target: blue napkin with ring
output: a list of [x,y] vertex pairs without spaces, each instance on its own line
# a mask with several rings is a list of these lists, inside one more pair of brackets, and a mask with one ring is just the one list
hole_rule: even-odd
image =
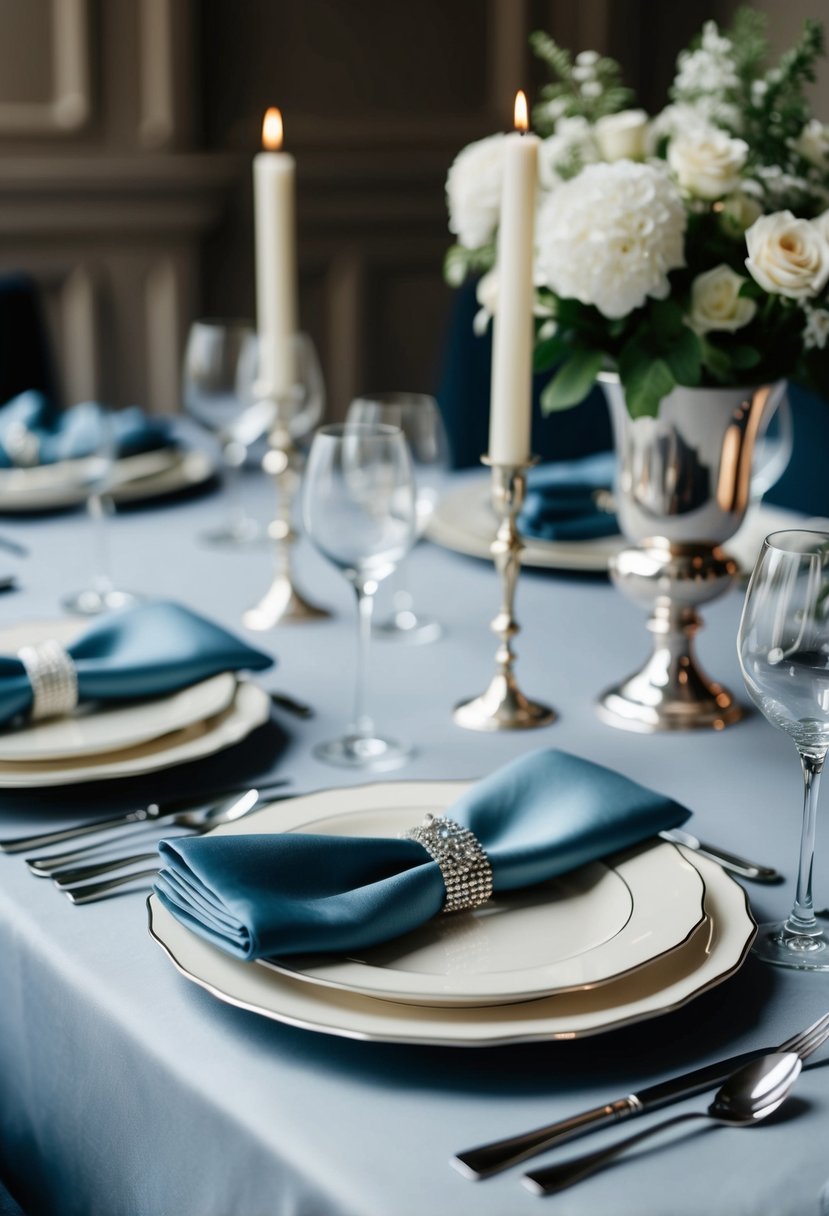
[[[165,840],[159,846],[163,866],[154,885],[159,899],[186,926],[235,957],[246,959],[365,948],[409,932],[441,912],[446,892],[442,871],[420,842],[409,839],[344,837],[290,832],[282,834],[230,834]],[[446,811],[446,817],[472,832],[490,860],[493,891],[505,891],[540,883],[684,823],[691,813],[677,803],[613,771],[562,751],[549,749],[517,759],[472,787]]]
[[[109,413],[93,402],[80,403],[56,415],[43,393],[32,390],[20,394],[0,409],[0,468],[54,464],[62,460],[77,459],[96,454],[104,443],[111,447],[113,458],[126,457],[177,445],[166,420],[148,417],[138,406]],[[111,427],[111,435],[106,435],[106,427]]]
[[523,535],[549,541],[575,541],[616,535],[619,529],[615,514],[607,506],[614,475],[615,457],[612,452],[605,452],[572,461],[546,463],[530,470],[527,476],[527,488],[524,505],[519,520],[519,527]]
[[[179,604],[160,601],[145,604],[97,618],[65,650],[74,669],[78,701],[111,701],[162,696],[226,671],[261,670],[272,665],[273,658],[253,648],[219,626]],[[19,656],[0,656],[0,724],[31,711],[35,696],[29,670]]]

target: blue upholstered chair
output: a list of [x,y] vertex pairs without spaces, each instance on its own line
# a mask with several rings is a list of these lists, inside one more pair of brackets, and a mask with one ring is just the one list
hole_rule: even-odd
[[59,404],[57,377],[37,286],[29,277],[21,273],[0,276],[0,406],[26,389],[40,389],[56,409]]

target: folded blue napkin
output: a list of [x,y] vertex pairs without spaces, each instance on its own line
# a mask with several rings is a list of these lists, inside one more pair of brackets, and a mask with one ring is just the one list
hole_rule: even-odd
[[[442,907],[445,890],[440,869],[421,844],[409,839],[340,837],[312,834],[287,833],[207,836],[162,841],[159,848],[164,865],[154,887],[162,903],[184,924],[222,949],[242,959],[364,948],[408,932],[435,916]],[[514,761],[470,788],[445,814],[473,832],[488,855],[493,871],[493,889],[500,892],[539,883],[684,823],[689,810],[615,772],[559,750],[543,750]]]
[[603,537],[617,534],[619,530],[615,514],[601,507],[602,493],[610,490],[614,476],[615,458],[613,452],[604,452],[577,460],[544,464],[528,471],[526,499],[518,524],[523,535],[545,540],[572,541]]
[[[55,415],[47,399],[42,393],[33,390],[22,393],[0,409],[0,468],[7,468],[22,464],[52,464],[62,460],[83,458],[98,452],[107,426],[113,428],[110,439],[113,457],[125,457],[177,445],[166,420],[147,416],[138,406],[109,413],[93,402],[83,402]],[[27,458],[21,459],[21,449]]]
[[[271,657],[254,649],[219,626],[174,602],[152,602],[97,618],[67,649],[77,671],[79,701],[111,701],[164,695],[226,671],[261,670],[273,664]],[[31,684],[23,664],[18,657],[0,656],[0,722],[7,722],[30,709],[33,700]]]

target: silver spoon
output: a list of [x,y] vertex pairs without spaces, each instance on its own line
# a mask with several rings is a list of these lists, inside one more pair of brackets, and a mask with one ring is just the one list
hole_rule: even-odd
[[802,1065],[801,1057],[793,1052],[776,1052],[759,1057],[731,1075],[720,1088],[707,1110],[682,1114],[625,1138],[606,1148],[571,1159],[563,1163],[528,1173],[521,1178],[525,1186],[535,1194],[550,1194],[564,1189],[589,1176],[618,1155],[657,1132],[686,1121],[701,1118],[732,1126],[749,1126],[763,1119],[778,1109],[788,1096],[801,1071]]

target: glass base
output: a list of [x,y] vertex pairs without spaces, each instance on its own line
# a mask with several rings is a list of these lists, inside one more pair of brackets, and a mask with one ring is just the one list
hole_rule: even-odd
[[756,956],[766,962],[779,966],[808,971],[829,971],[829,938],[821,927],[815,935],[802,935],[794,933],[785,922],[760,924],[752,950]]
[[405,763],[413,753],[411,748],[396,741],[374,736],[347,735],[341,738],[317,745],[313,750],[313,756],[326,763],[346,768],[380,771],[396,768]]
[[410,609],[405,609],[397,612],[392,616],[374,625],[373,632],[377,637],[407,644],[416,645],[432,643],[440,638],[443,632],[440,623],[432,618],[420,616]]
[[257,547],[265,547],[270,543],[267,533],[258,520],[247,516],[232,520],[201,533],[199,537],[200,541],[208,546],[227,549]]
[[132,607],[141,601],[143,597],[126,590],[114,588],[106,590],[87,588],[63,597],[61,601],[62,607],[69,613],[92,616],[121,610]]

